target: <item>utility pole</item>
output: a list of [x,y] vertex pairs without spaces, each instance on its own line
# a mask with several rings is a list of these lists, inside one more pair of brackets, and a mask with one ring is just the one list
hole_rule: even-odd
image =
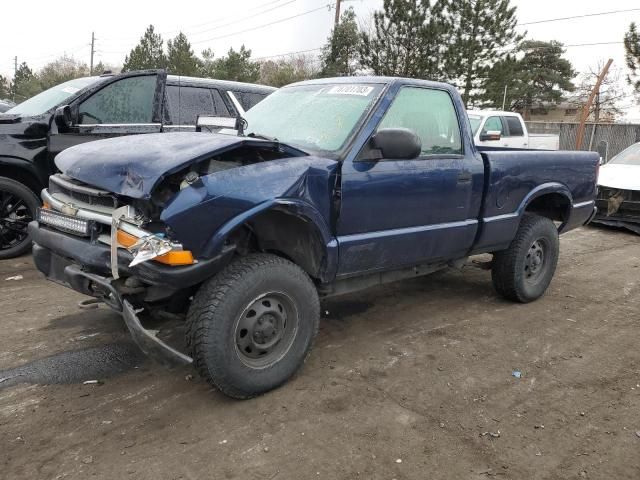
[[507,93],[507,85],[505,85],[503,98],[502,107],[502,111],[506,110],[505,109]]
[[12,91],[12,101],[15,102],[15,92],[16,90],[15,81],[17,73],[18,65],[18,61],[17,56],[14,56],[14,75]]
[[340,18],[341,2],[341,0],[336,0],[335,9],[336,9],[335,13],[334,28],[335,29],[338,27]]
[[95,46],[95,39],[94,32],[92,32],[91,41],[91,46],[90,65],[90,75],[93,75],[94,58]]
[[595,85],[590,94],[583,108],[576,137],[576,150],[581,150],[584,136],[585,126],[587,120],[593,103],[596,96],[599,92],[600,87],[614,59],[609,59],[599,75]]

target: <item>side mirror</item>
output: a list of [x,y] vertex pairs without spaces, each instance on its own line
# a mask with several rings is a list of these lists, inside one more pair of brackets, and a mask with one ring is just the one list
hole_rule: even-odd
[[481,133],[479,137],[480,141],[499,141],[501,138],[501,132],[499,131],[486,131]]
[[68,105],[58,107],[55,111],[54,116],[54,120],[59,132],[64,133],[69,131],[72,125],[71,110]]
[[382,158],[391,160],[414,159],[420,155],[422,148],[421,138],[411,130],[406,128],[384,128],[375,133],[370,140],[370,148],[379,150]]

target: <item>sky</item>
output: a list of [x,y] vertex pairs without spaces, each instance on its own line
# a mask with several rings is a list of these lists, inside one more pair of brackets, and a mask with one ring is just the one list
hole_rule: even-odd
[[[106,3],[70,1],[60,2],[41,0],[22,1],[6,0],[2,4],[3,20],[0,30],[0,74],[12,78],[14,57],[36,69],[64,54],[89,63],[91,35],[95,32],[95,63],[120,64],[150,23],[167,39],[183,30],[197,53],[209,47],[221,57],[232,47],[237,49],[243,44],[251,50],[255,59],[315,49],[323,45],[333,26],[335,0],[192,0],[181,2],[161,0],[110,0]],[[517,7],[520,31],[537,40],[557,40],[567,45],[566,56],[578,71],[585,71],[610,58],[614,59],[613,68],[622,69],[621,79],[625,74],[623,36],[632,20],[640,24],[640,2],[636,0],[512,0],[511,4]],[[353,7],[360,20],[366,22],[374,10],[381,8],[382,0],[342,0],[343,8]],[[620,103],[628,121],[640,121],[640,109],[630,95]],[[533,24],[529,23],[556,18],[615,11],[636,9],[636,11]],[[581,43],[619,42],[603,45],[573,46]]]

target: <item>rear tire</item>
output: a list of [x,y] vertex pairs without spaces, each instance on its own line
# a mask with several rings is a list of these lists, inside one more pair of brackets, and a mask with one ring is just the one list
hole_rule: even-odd
[[196,294],[187,315],[186,335],[187,345],[193,357],[195,369],[213,386],[232,398],[245,399],[264,393],[283,384],[301,367],[308,353],[319,326],[320,308],[316,288],[306,273],[292,262],[272,254],[254,254],[235,260],[217,275],[203,284]]
[[31,248],[31,238],[27,231],[27,226],[29,222],[35,219],[37,209],[41,204],[39,198],[26,186],[14,180],[4,177],[0,177],[0,259],[7,259],[16,257],[25,253]]
[[499,294],[508,299],[517,302],[526,303],[536,300],[544,294],[554,275],[559,255],[559,244],[558,231],[553,221],[545,217],[527,213],[523,217],[515,237],[507,249],[494,254],[492,268],[492,279],[494,287]]

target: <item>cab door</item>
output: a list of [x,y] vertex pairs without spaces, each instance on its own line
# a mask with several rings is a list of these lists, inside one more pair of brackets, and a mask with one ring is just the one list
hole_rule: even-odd
[[134,72],[115,77],[100,88],[78,98],[69,106],[71,111],[71,125],[62,132],[53,121],[48,141],[49,158],[52,158],[65,149],[78,144],[101,139],[125,135],[153,133],[160,132],[162,128],[162,114],[166,71],[154,71]]
[[482,176],[483,164],[472,152],[465,152],[457,113],[449,92],[434,88],[402,86],[375,131],[385,128],[406,128],[415,132],[421,140],[422,150],[418,159],[375,159],[357,158],[345,162],[342,168],[340,214],[337,226],[339,249],[338,277],[419,264],[436,262],[461,257],[472,245],[477,228],[477,221],[471,210],[472,190],[474,175]]

